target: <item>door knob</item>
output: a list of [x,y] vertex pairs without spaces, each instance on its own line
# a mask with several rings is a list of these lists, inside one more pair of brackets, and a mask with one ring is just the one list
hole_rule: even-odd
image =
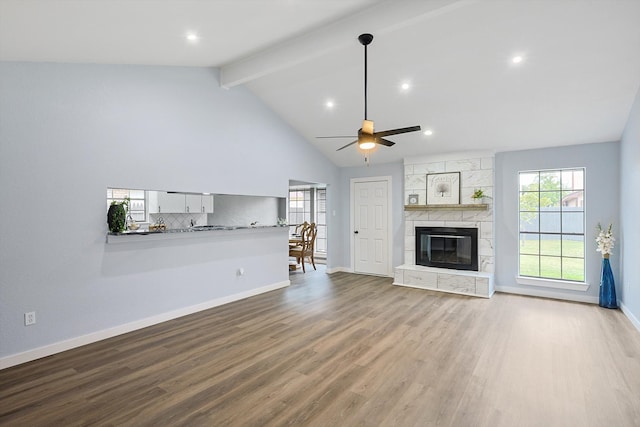
[[356,231],[354,231],[354,234],[358,234],[359,233],[356,229]]

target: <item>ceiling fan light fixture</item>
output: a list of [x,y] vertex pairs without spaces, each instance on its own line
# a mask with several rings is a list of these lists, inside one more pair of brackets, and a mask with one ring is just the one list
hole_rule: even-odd
[[359,144],[359,148],[363,150],[370,150],[374,148],[376,144],[372,141],[364,141],[360,143]]

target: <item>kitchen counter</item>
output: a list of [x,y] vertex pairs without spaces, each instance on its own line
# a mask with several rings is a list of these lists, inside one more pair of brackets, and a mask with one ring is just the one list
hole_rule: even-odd
[[228,226],[216,225],[214,226],[196,226],[184,229],[173,229],[149,231],[147,230],[130,230],[119,233],[107,233],[106,242],[110,244],[115,243],[123,243],[144,241],[167,240],[171,239],[208,238],[224,236],[229,236],[270,232],[276,232],[284,231],[288,235],[289,226],[271,225],[245,226]]

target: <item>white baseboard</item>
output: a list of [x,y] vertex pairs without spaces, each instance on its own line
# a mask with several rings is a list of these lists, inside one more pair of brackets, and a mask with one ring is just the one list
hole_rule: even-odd
[[515,294],[548,298],[588,303],[593,303],[597,304],[599,301],[599,297],[597,297],[559,292],[548,292],[542,289],[530,289],[519,287],[499,286],[495,286],[495,292],[501,292]]
[[636,328],[639,332],[640,330],[640,320],[636,317],[634,315],[622,302],[619,302],[619,305],[622,311]]
[[339,272],[342,272],[353,273],[353,271],[351,268],[343,267],[337,267],[335,268],[327,268],[326,270],[327,274],[331,274]]
[[253,289],[243,292],[219,298],[202,303],[153,316],[110,328],[58,342],[16,354],[0,358],[0,370],[78,347],[130,332],[164,322],[239,300],[289,286],[290,280],[281,282]]

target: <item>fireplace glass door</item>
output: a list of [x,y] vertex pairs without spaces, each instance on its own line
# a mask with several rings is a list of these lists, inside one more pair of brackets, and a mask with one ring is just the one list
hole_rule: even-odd
[[425,266],[463,270],[469,270],[478,271],[477,232],[476,228],[419,227],[416,227],[416,264]]

